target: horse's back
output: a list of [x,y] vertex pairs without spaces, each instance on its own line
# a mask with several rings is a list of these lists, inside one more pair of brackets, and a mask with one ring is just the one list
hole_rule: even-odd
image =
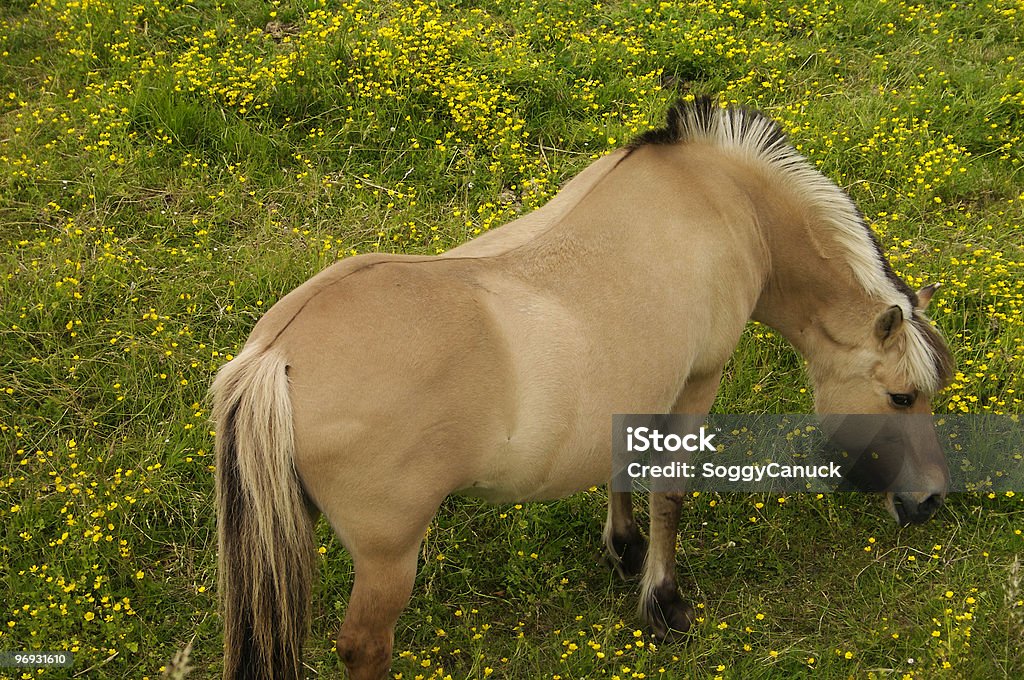
[[595,161],[571,179],[544,205],[499,228],[488,231],[444,254],[442,258],[486,257],[505,254],[516,248],[536,241],[538,237],[556,225],[582,201],[586,199],[629,153],[628,149],[620,149]]
[[366,254],[355,257],[343,259],[325,268],[278,300],[258,321],[251,332],[246,343],[247,347],[269,347],[284,330],[290,325],[309,302],[324,292],[338,285],[357,272],[389,262],[398,262],[419,261],[432,258],[427,257],[384,254]]

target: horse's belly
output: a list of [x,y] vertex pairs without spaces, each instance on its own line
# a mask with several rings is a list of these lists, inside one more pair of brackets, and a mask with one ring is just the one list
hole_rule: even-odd
[[572,442],[562,447],[545,447],[510,441],[509,445],[495,455],[485,474],[481,475],[469,485],[455,492],[459,494],[480,497],[491,502],[514,502],[558,499],[606,483],[610,479],[611,465],[610,440],[606,442]]

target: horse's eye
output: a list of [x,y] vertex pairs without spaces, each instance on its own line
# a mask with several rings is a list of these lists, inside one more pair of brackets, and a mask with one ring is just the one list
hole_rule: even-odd
[[898,408],[906,408],[912,406],[915,400],[915,395],[906,393],[897,393],[889,395],[891,403]]

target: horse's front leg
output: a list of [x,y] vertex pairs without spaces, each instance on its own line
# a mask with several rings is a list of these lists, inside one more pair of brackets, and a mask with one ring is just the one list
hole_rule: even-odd
[[[694,609],[679,593],[676,575],[676,551],[678,527],[684,493],[681,488],[668,492],[651,492],[650,497],[650,527],[648,552],[643,571],[640,607],[640,617],[657,640],[665,640],[687,632],[695,619]],[[691,377],[677,399],[673,412],[691,416],[694,428],[703,421],[715,399],[721,378],[721,370],[707,376]]]
[[652,634],[659,642],[687,632],[696,617],[693,607],[681,597],[677,584],[676,573],[676,540],[683,496],[682,492],[650,493],[650,545],[643,573],[640,606],[640,617]]
[[647,542],[634,518],[632,503],[632,492],[609,492],[608,514],[603,537],[608,561],[623,579],[635,578],[642,570],[647,554]]

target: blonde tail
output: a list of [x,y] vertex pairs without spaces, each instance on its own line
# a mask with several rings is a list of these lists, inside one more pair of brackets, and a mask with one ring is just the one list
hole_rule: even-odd
[[312,524],[303,492],[293,466],[293,425],[285,358],[273,351],[248,348],[221,369],[211,388],[216,435],[216,485],[218,524],[219,590],[224,626],[224,680],[299,680],[302,676],[301,649],[308,631],[311,590],[316,567]]

